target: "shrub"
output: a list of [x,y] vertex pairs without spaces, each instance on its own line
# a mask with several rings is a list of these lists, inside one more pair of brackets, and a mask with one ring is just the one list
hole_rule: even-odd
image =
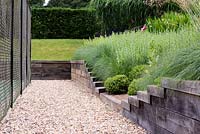
[[128,95],[136,95],[138,90],[136,88],[136,79],[134,79],[131,83],[128,88]]
[[148,31],[151,32],[160,32],[171,31],[175,31],[179,30],[185,26],[190,24],[190,21],[189,16],[182,13],[170,12],[168,13],[166,13],[159,18],[155,18],[153,19],[149,18],[147,21]]
[[44,39],[49,38],[47,39],[68,38],[75,38],[80,39],[85,38],[94,37],[95,33],[99,30],[96,20],[95,14],[95,10],[89,9],[78,9],[58,8],[33,8],[32,11],[32,38]]
[[105,82],[106,91],[110,94],[120,94],[127,93],[127,89],[129,84],[129,82],[128,78],[124,75],[118,75],[107,79]]
[[145,71],[145,68],[146,70],[145,65],[139,65],[134,67],[133,67],[131,71],[129,73],[129,80],[133,81],[131,80],[136,79],[137,79],[141,77],[143,73],[144,75]]
[[137,93],[138,90],[139,92],[139,86],[136,84],[143,79],[142,78],[138,78],[140,79],[134,79],[131,83],[128,88],[128,95],[136,95]]

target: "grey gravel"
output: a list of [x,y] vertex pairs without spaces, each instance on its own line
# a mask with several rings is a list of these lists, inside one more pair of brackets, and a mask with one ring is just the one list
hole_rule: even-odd
[[81,86],[71,81],[56,81],[32,81],[31,85],[27,88],[23,95],[18,98],[13,109],[9,110],[8,114],[3,120],[0,125],[0,133],[3,134],[86,134],[101,134],[99,133],[108,134],[112,133],[117,134],[144,134],[145,132],[142,128],[132,123],[127,119],[118,113],[111,110],[108,106],[101,102],[99,98],[95,96],[88,92],[88,89],[85,89]]

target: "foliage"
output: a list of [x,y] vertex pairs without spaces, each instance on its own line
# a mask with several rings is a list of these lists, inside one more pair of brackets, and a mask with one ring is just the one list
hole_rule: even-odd
[[190,21],[189,16],[186,15],[182,13],[170,12],[168,13],[166,13],[159,18],[153,18],[155,19],[149,18],[147,21],[148,31],[151,32],[160,32],[171,31],[175,31],[179,30],[185,26],[189,25],[190,23]]
[[33,39],[32,42],[32,60],[71,60],[72,56],[76,50],[82,46],[84,42],[83,40],[71,39],[43,39],[37,40],[39,39]]
[[119,32],[136,27],[143,25],[148,17],[159,16],[163,14],[163,12],[170,10],[180,10],[180,9],[177,5],[173,4],[170,3],[172,2],[168,2],[162,5],[162,7],[153,6],[149,5],[142,0],[91,0],[90,6],[96,9],[97,16],[100,21],[101,21],[101,28],[103,33],[106,32],[107,34],[111,34],[111,32]]
[[45,2],[45,0],[29,0],[29,4],[33,7],[42,7]]
[[90,0],[50,0],[47,6],[50,7],[58,7],[73,8],[78,8],[85,7],[89,4]]
[[[74,59],[83,59],[87,61],[88,65],[92,67],[94,72],[100,79],[105,80],[106,78],[111,77],[118,74],[124,74],[128,76],[129,73],[134,66],[148,63],[148,54],[147,56],[148,46],[148,40],[144,41],[142,40],[137,40],[142,37],[140,32],[136,33],[132,32],[133,33],[125,33],[121,35],[113,34],[115,35],[105,38],[103,37],[97,38],[94,40],[90,40],[85,42],[86,46],[79,50],[75,53]],[[134,39],[139,44],[135,45],[134,44]],[[149,38],[151,38],[148,34]],[[143,47],[146,45],[147,47]]]
[[196,28],[197,29],[199,30],[200,24],[200,16],[199,18],[200,10],[200,4],[199,0],[171,0],[173,1],[180,5],[181,8],[188,13],[193,23],[193,24]]
[[106,89],[109,94],[120,94],[127,93],[127,89],[129,84],[129,82],[128,78],[124,75],[116,75],[116,76],[109,78],[105,81],[105,85]]
[[[141,32],[126,32],[122,34],[114,34],[109,37],[103,37],[86,42],[87,46],[78,50],[75,54],[74,59],[84,59],[90,66],[99,78],[105,80],[106,78],[114,76],[119,74],[123,74],[128,75],[132,68],[139,65],[148,65],[148,73],[141,75],[131,83],[129,94],[134,94],[138,90],[145,90],[148,85],[154,84],[159,85],[162,77],[171,77],[177,79],[196,80],[200,80],[200,49],[199,44],[200,40],[199,25],[200,27],[199,18],[199,3],[195,0],[191,0],[184,10],[188,12],[194,24],[198,30],[195,29],[190,25],[189,16],[182,13],[167,13],[163,15],[155,14],[159,16],[148,21],[154,26],[150,27],[149,31]],[[101,9],[97,9],[97,13],[102,10],[101,19],[105,27],[111,25],[111,29],[116,26],[116,28],[120,27],[125,23],[119,20],[127,20],[120,16],[125,16],[124,12],[120,12],[121,7],[124,3],[120,2],[121,6],[117,7],[113,0],[96,0],[95,6],[102,7]],[[103,21],[106,17],[116,19],[114,23],[107,19],[108,23]],[[102,2],[100,1],[105,1],[106,4],[102,6]],[[126,4],[127,7],[130,7],[129,4]],[[104,9],[104,6],[109,8]],[[152,7],[154,5],[150,5],[146,4]],[[138,12],[141,13],[139,9],[138,8]],[[160,19],[157,18],[162,15]],[[160,10],[156,9],[156,12]],[[113,8],[115,6],[118,8]],[[126,11],[130,10],[123,10]],[[104,11],[107,13],[102,12]]]
[[137,86],[138,82],[139,82],[143,79],[140,78],[138,79],[133,79],[131,83],[128,88],[128,95],[135,95],[138,93],[136,92],[140,90],[138,84]]
[[159,85],[162,77],[168,77],[176,79],[189,80],[200,80],[200,55],[200,48],[198,42],[197,44],[189,46],[185,48],[178,50],[174,51],[176,52],[171,52],[167,55],[166,56],[161,58],[157,65],[153,66],[150,70],[150,74],[144,75],[143,79],[137,83],[138,87],[140,87],[140,89],[144,90],[146,89],[148,85],[153,85],[151,84]]
[[[179,79],[194,80],[200,80],[200,69],[199,71],[200,66],[199,62],[200,60],[199,55],[200,57],[200,49],[199,44],[191,44],[191,46],[184,48],[180,50],[176,50],[178,51],[174,53],[170,53],[167,57],[162,58],[166,61],[162,61],[154,68],[158,70],[157,73],[152,72],[151,75],[155,78],[162,76],[163,77],[170,77]],[[169,60],[170,58],[172,60]],[[167,58],[168,60],[166,60]]]
[[129,73],[129,80],[133,81],[131,80],[136,79],[137,79],[141,77],[145,72],[146,68],[146,65],[138,65],[134,67],[133,67],[131,71]]
[[[195,44],[199,40],[199,36],[198,32],[194,31],[189,31],[188,29],[184,29],[177,32],[168,32],[157,34],[146,32],[129,32],[121,34],[113,34],[112,36],[106,37],[95,38],[94,40],[85,41],[85,46],[77,50],[74,55],[73,59],[79,60],[82,59],[86,61],[97,77],[103,80],[107,80],[105,79],[119,74],[124,74],[128,76],[132,68],[138,65],[149,65],[150,68],[152,68],[162,61],[162,57],[166,57],[169,52],[174,52],[177,50],[188,47],[191,43]],[[170,60],[172,59],[167,59]]]
[[69,38],[74,38],[79,39],[93,37],[98,28],[97,24],[96,26],[95,10],[89,9],[78,9],[58,8],[33,8],[32,11],[32,38],[45,39]]
[[174,58],[170,61],[170,65],[169,63],[166,70],[166,72],[162,75],[172,77],[180,79],[193,80],[200,80],[200,48],[199,43],[196,47],[196,45],[194,46],[192,45],[189,47],[177,52],[174,56]]
[[[130,66],[133,67],[142,64],[137,61],[140,56],[143,61],[146,56],[146,60],[145,64],[149,64],[149,73],[142,75],[143,78],[137,81],[136,80],[137,90],[134,88],[129,92],[133,92],[139,90],[145,90],[149,84],[154,84],[159,85],[162,76],[168,77],[186,79],[199,79],[200,72],[199,71],[199,60],[193,57],[199,57],[199,50],[191,44],[198,44],[199,38],[200,36],[198,32],[194,31],[190,31],[188,30],[182,30],[178,32],[168,32],[160,34],[154,34],[146,32],[144,33],[140,32],[134,33],[135,32],[118,35],[113,35],[110,37],[97,39],[88,42],[90,45],[78,50],[78,55],[76,51],[77,60],[78,58],[86,60],[93,69],[97,76],[105,81],[105,78],[113,76],[122,73],[127,74]],[[193,48],[190,52],[187,48],[184,52],[188,52],[188,57],[184,57],[184,53],[182,55],[176,56],[178,52],[184,49],[189,47]],[[138,55],[138,58],[134,57]],[[182,66],[182,69],[179,67]]]

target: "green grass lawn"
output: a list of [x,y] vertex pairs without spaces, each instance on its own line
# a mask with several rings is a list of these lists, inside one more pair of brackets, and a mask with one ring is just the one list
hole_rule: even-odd
[[76,49],[77,49],[83,45],[84,40],[74,39],[33,39],[32,42],[32,60],[65,60],[69,60],[73,57],[72,56]]

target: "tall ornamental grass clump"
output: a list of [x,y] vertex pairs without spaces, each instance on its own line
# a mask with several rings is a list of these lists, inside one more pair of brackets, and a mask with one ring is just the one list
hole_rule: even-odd
[[[124,74],[124,75],[128,76],[132,68],[138,65],[147,65],[152,68],[162,61],[162,57],[166,57],[170,51],[172,54],[176,52],[180,49],[189,47],[191,43],[195,44],[199,38],[198,34],[194,31],[182,30],[178,32],[168,32],[157,34],[146,32],[129,32],[122,34],[113,34],[112,36],[106,37],[95,38],[94,40],[90,40],[85,42],[85,46],[81,48],[75,53],[74,58],[78,60],[82,59],[86,61],[88,65],[96,75],[98,77],[103,80],[105,80],[110,77],[120,74]],[[171,60],[170,58],[166,60]]]
[[99,21],[100,19],[101,28],[101,32],[108,34],[112,32],[122,32],[122,31],[143,25],[148,17],[161,16],[164,12],[169,11],[180,11],[180,10],[179,6],[175,3],[170,1],[166,1],[159,6],[153,5],[148,2],[150,0],[91,0],[90,6],[95,9],[96,9],[96,14]]
[[136,83],[138,89],[136,90],[146,90],[147,86],[150,85],[154,84],[156,85],[160,85],[161,79],[164,77],[168,77],[181,80],[200,80],[200,43],[199,45],[196,41],[196,44],[191,44],[191,46],[174,51],[176,52],[171,52],[167,55],[165,57],[163,56],[157,64],[150,68],[149,73],[149,74],[144,75],[141,79],[141,80]]

